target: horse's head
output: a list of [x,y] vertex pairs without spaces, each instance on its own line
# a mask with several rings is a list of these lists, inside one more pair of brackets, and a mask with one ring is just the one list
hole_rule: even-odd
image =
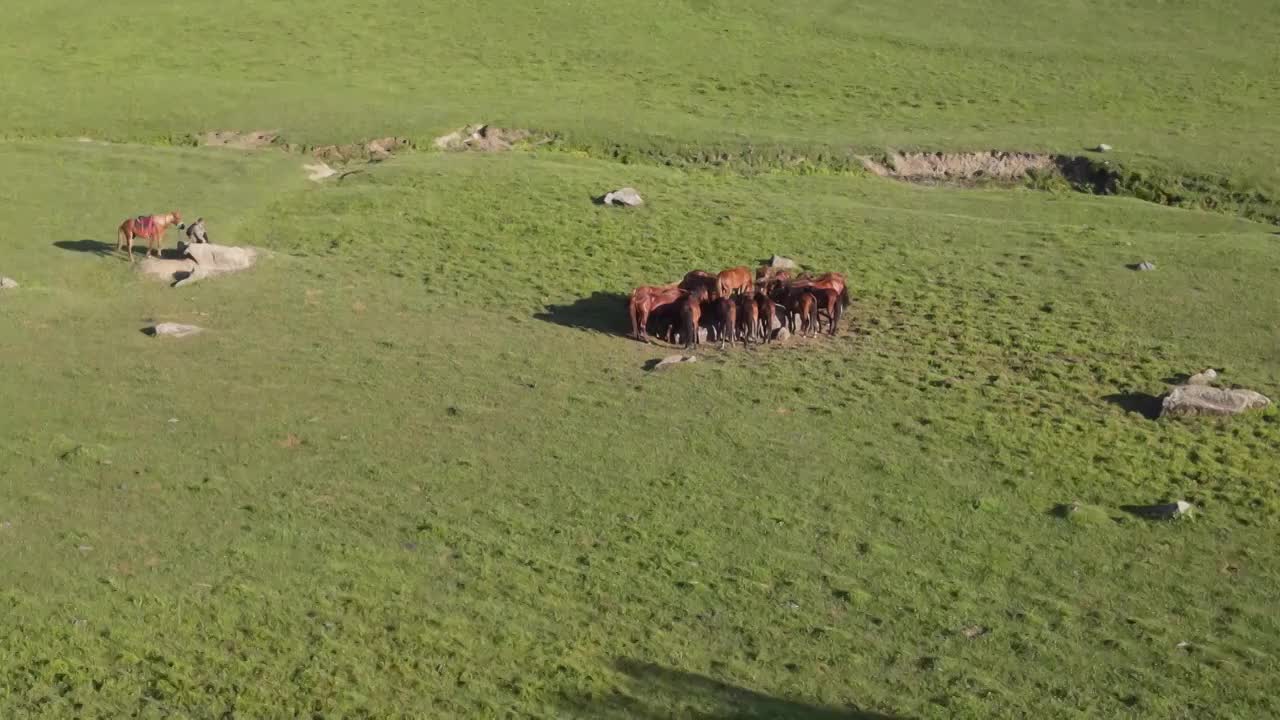
[[175,224],[179,230],[185,229],[185,225],[183,224],[181,214],[175,210],[170,214],[171,222]]

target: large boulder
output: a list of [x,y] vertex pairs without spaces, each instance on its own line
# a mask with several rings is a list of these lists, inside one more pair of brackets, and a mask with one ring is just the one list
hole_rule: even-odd
[[1264,408],[1271,403],[1270,399],[1259,393],[1250,390],[1217,388],[1206,385],[1189,385],[1176,386],[1162,401],[1161,416],[1223,416],[1239,414],[1252,409]]
[[210,275],[225,272],[231,272],[246,269],[252,266],[256,259],[256,251],[251,248],[219,245],[210,243],[189,245],[185,246],[185,256],[195,261],[203,272]]

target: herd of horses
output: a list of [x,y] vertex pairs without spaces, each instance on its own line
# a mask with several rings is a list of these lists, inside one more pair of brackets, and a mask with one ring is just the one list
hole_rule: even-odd
[[791,272],[764,265],[753,275],[747,266],[726,269],[717,274],[696,270],[687,273],[681,281],[665,285],[637,287],[631,294],[627,308],[634,338],[648,343],[650,326],[656,334],[670,343],[679,338],[687,349],[699,344],[703,327],[709,340],[718,340],[721,346],[741,340],[746,345],[754,341],[768,343],[774,338],[774,325],[786,327],[791,334],[815,336],[822,330],[821,321],[825,315],[830,335],[835,335],[843,309],[850,303],[845,276],[832,271],[816,276],[806,273],[792,276]]

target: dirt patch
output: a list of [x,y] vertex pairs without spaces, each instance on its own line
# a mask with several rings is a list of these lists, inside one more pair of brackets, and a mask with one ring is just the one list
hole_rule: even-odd
[[989,151],[965,153],[892,153],[880,158],[863,158],[863,167],[875,175],[914,182],[936,182],[949,183],[991,180],[1011,182],[1023,180],[1036,173],[1054,173],[1059,171],[1059,159],[1054,155],[1016,152]]
[[469,125],[434,139],[433,144],[437,149],[449,151],[465,151],[496,152],[507,151],[521,145],[535,145],[549,142],[551,138],[545,135],[540,135],[525,129],[498,128],[487,124]]
[[229,130],[211,131],[199,137],[200,144],[204,146],[225,147],[243,150],[248,150],[271,146],[277,142],[280,134],[276,131],[268,131],[264,130],[245,132],[241,132]]
[[379,161],[387,159],[395,154],[414,148],[410,140],[399,137],[385,137],[362,142],[337,145],[328,145],[315,148],[311,153],[316,158],[328,164],[344,164],[356,161]]

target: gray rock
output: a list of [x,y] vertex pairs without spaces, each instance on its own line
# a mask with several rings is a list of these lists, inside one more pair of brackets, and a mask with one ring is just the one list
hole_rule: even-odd
[[1175,519],[1190,515],[1195,508],[1188,502],[1180,500],[1172,503],[1145,506],[1129,505],[1120,507],[1124,511],[1144,518],[1162,520]]
[[775,270],[795,270],[799,268],[798,264],[793,260],[784,256],[773,255],[770,259],[768,265]]
[[184,337],[196,334],[202,332],[202,328],[195,326],[176,323],[160,323],[147,330],[147,334],[157,337],[161,336]]
[[659,370],[679,364],[686,363],[696,362],[697,357],[693,356],[671,355],[657,362],[652,369]]
[[785,341],[791,338],[791,333],[787,327],[783,326],[778,328],[777,332],[775,334],[774,339],[780,341]]
[[604,195],[603,204],[636,207],[643,205],[644,201],[638,192],[633,188],[629,187],[625,187],[608,193]]
[[698,342],[701,343],[705,343],[709,341],[710,333],[708,328],[702,327],[697,328]]
[[7,277],[0,277],[0,290],[9,289],[15,289],[19,287],[18,283],[11,278]]
[[1099,144],[1095,149],[1096,152],[1103,153],[1108,152],[1112,150],[1111,146],[1107,144]]
[[1211,385],[1213,381],[1217,379],[1218,374],[1212,367],[1201,372],[1191,376],[1186,383],[1188,385],[1199,385],[1206,386]]
[[1155,270],[1155,265],[1148,261],[1143,261],[1132,266],[1135,270],[1140,271],[1150,271]]
[[1256,392],[1242,389],[1227,389],[1217,388],[1206,385],[1188,385],[1176,387],[1163,398],[1160,416],[1225,416],[1239,414],[1252,409],[1264,408],[1271,403],[1270,399]]

